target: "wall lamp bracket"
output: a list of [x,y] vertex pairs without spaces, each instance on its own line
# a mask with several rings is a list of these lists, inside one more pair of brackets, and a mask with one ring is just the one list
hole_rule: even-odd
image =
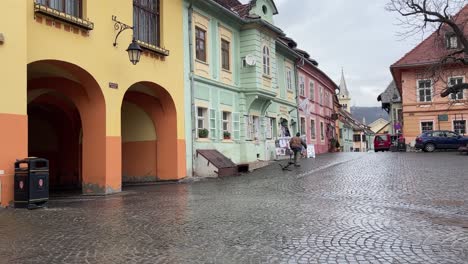
[[115,22],[114,27],[115,30],[118,30],[118,32],[115,37],[115,39],[113,45],[114,47],[117,46],[117,40],[120,34],[124,31],[128,29],[132,29],[133,31],[133,27],[126,24],[117,20],[117,18],[114,14],[112,17],[112,21],[114,21]]

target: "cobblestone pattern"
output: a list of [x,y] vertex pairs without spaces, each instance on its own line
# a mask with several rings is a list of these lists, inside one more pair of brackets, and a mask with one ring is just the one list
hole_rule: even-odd
[[314,160],[302,160],[302,167],[283,172],[277,164],[244,176],[172,185],[133,187],[119,194],[103,198],[89,197],[73,197],[55,198],[48,209],[31,211],[10,209],[0,210],[0,263],[438,263],[468,263],[468,188],[467,157],[451,153],[342,153],[323,155]]

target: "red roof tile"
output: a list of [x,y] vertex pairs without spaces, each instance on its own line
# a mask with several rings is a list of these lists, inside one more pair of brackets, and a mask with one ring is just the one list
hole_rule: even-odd
[[214,0],[214,1],[223,6],[227,8],[228,9],[230,9],[240,5],[242,5],[242,3],[241,3],[237,0]]
[[[427,64],[433,63],[438,61],[445,56],[454,51],[446,49],[445,38],[445,33],[452,31],[448,26],[444,26],[439,33],[437,31],[433,33],[414,48],[406,54],[399,60],[392,65],[392,67],[396,67]],[[465,5],[459,12],[456,16],[455,21],[458,23],[466,23],[468,20],[468,5]],[[468,35],[468,26],[464,26],[463,30],[464,30],[465,35]]]

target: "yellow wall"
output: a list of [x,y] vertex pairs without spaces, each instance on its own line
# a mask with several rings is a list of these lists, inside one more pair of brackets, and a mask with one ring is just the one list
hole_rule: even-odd
[[156,140],[155,128],[151,119],[141,108],[134,104],[130,103],[124,102],[122,108],[122,142],[147,141]]
[[[33,0],[27,0],[27,57],[27,63],[48,59],[67,61],[80,67],[92,75],[100,86],[105,97],[107,117],[106,131],[108,136],[121,136],[120,110],[123,97],[127,89],[135,83],[142,81],[154,82],[167,90],[173,98],[177,111],[178,128],[177,134],[179,139],[184,139],[183,54],[182,11],[182,0],[161,0],[161,45],[170,51],[170,55],[162,59],[143,55],[137,66],[130,63],[126,50],[132,38],[131,30],[124,31],[119,37],[117,48],[112,45],[116,34],[114,23],[111,19],[112,15],[116,15],[118,20],[129,25],[133,25],[133,12],[132,1],[117,1],[113,0],[85,1],[84,7],[85,17],[94,23],[94,30],[89,31],[89,35],[78,34],[66,30],[63,24],[59,27],[55,25],[48,25],[45,18],[40,24],[34,17]],[[25,97],[26,90],[24,84],[15,102],[26,102],[21,97]],[[17,70],[18,75],[24,76],[26,67],[25,62],[21,63],[22,70]],[[109,82],[118,83],[118,89],[109,89]],[[9,12],[15,16],[23,12]],[[13,101],[9,92],[9,100]],[[8,0],[15,3],[20,1]],[[13,28],[17,30],[17,25]]]
[[195,46],[196,41],[195,40],[195,27],[198,27],[206,31],[206,37],[205,35],[206,45],[205,49],[206,51],[206,62],[195,60],[195,73],[200,76],[202,76],[206,78],[210,78],[210,55],[211,57],[210,50],[211,50],[209,41],[211,32],[210,33],[209,26],[210,20],[209,18],[198,13],[194,12],[193,15],[193,24],[194,22],[193,30],[194,34],[193,35],[193,41],[194,45],[193,50],[194,54],[196,54],[195,51],[196,47]]
[[4,44],[0,44],[0,113],[17,114],[26,115],[26,65],[27,61],[26,44],[26,6],[29,1],[3,0],[0,4],[0,31],[4,36],[5,40]]

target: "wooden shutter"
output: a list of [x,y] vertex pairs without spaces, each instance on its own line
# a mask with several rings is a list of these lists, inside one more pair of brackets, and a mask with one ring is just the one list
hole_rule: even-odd
[[217,130],[216,121],[216,111],[213,109],[209,109],[209,120],[210,134],[210,138],[212,139],[216,139]]
[[233,135],[232,135],[234,140],[240,140],[240,114],[238,113],[232,113],[232,121],[233,127],[232,132],[233,130]]

